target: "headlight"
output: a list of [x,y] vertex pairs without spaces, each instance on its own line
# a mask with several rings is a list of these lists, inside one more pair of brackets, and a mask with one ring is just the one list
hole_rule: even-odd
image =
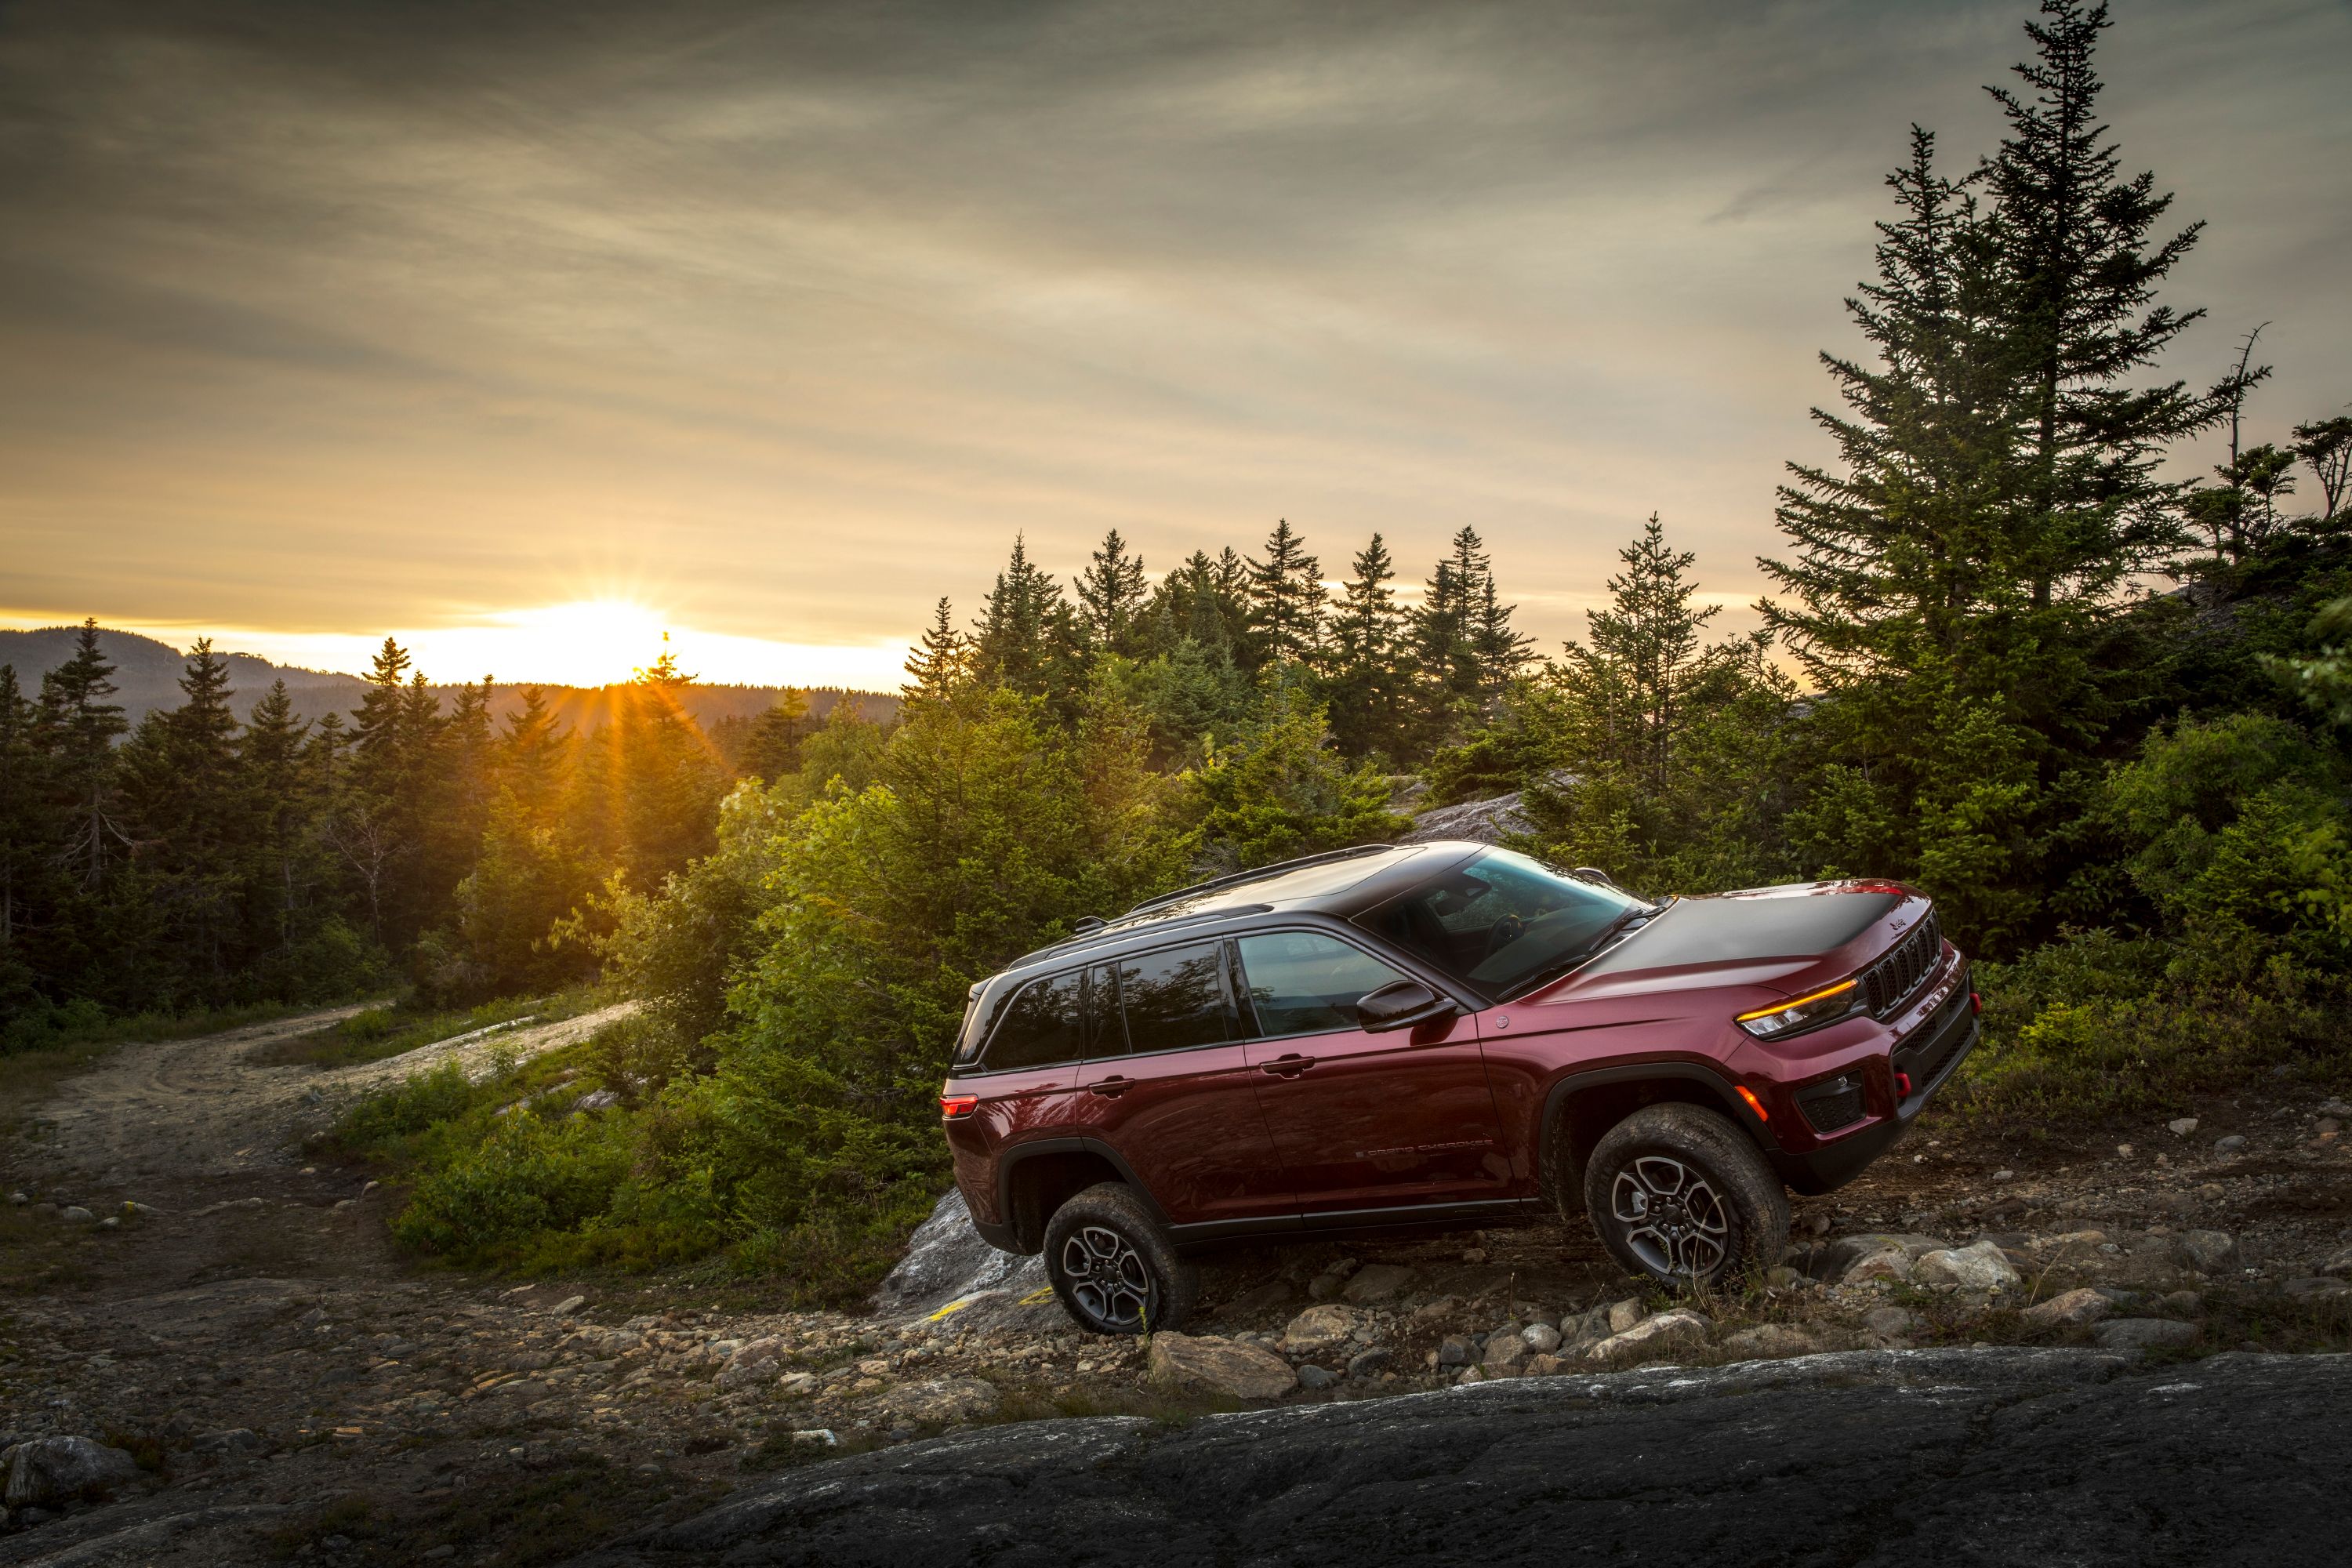
[[1778,1005],[1739,1015],[1735,1021],[1748,1033],[1762,1039],[1780,1037],[1841,1018],[1857,1010],[1862,1001],[1856,981],[1851,979]]

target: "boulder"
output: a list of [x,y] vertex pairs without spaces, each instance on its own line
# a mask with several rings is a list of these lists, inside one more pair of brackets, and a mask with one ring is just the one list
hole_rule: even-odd
[[715,1381],[720,1389],[732,1389],[764,1383],[776,1374],[778,1363],[786,1352],[786,1342],[782,1337],[771,1335],[755,1339],[736,1347],[720,1370]]
[[1002,1397],[994,1385],[976,1377],[961,1376],[941,1378],[904,1384],[889,1391],[877,1401],[877,1409],[883,1415],[908,1424],[943,1424],[970,1421],[995,1413]]
[[2239,1261],[2239,1252],[2234,1238],[2225,1232],[2200,1229],[2185,1231],[2173,1237],[2171,1251],[2174,1260],[2183,1267],[2209,1274],[2224,1271],[2235,1268]]
[[1341,1293],[1343,1300],[1358,1304],[1370,1304],[1390,1300],[1399,1294],[1412,1276],[1413,1270],[1402,1265],[1372,1264],[1360,1268],[1349,1279]]
[[950,1300],[999,1284],[1019,1260],[989,1246],[973,1226],[961,1190],[950,1190],[910,1237],[906,1253],[876,1289],[871,1305],[878,1315],[894,1315],[934,1310]]
[[1342,1374],[1318,1364],[1308,1363],[1299,1367],[1297,1372],[1297,1382],[1302,1388],[1311,1391],[1319,1390],[1332,1386],[1339,1381]]
[[1388,1347],[1375,1346],[1364,1350],[1350,1357],[1346,1367],[1347,1375],[1352,1378],[1364,1378],[1376,1377],[1390,1368],[1394,1361],[1393,1353]]
[[1866,1232],[1832,1238],[1810,1256],[1807,1267],[1815,1279],[1844,1279],[1856,1264],[1876,1253],[1895,1250],[1902,1252],[1907,1259],[1914,1259],[1925,1252],[1946,1247],[1950,1244],[1939,1238],[1906,1233]]
[[1500,1377],[1517,1375],[1534,1351],[1519,1331],[1509,1330],[1498,1330],[1489,1334],[1479,1362],[1490,1374]]
[[1568,1364],[1560,1356],[1546,1353],[1538,1353],[1529,1357],[1520,1374],[1525,1377],[1541,1377],[1558,1375],[1567,1369]]
[[781,1397],[800,1397],[814,1393],[820,1380],[815,1374],[808,1372],[798,1372],[784,1374],[777,1381],[776,1391]]
[[1687,1309],[1674,1309],[1647,1318],[1592,1347],[1585,1359],[1596,1363],[1628,1362],[1664,1354],[1684,1353],[1705,1346],[1709,1322],[1703,1315]]
[[1922,1254],[1912,1267],[1911,1277],[1915,1283],[1971,1290],[2012,1291],[2022,1286],[2021,1275],[1995,1242],[1988,1238],[1966,1247],[1940,1249]]
[[2100,1291],[2085,1288],[2070,1290],[2025,1309],[2021,1315],[2026,1322],[2039,1328],[2090,1325],[2109,1317],[2114,1310],[2113,1303]]
[[1477,1361],[1479,1353],[1478,1347],[1465,1335],[1448,1335],[1442,1342],[1437,1351],[1438,1365],[1449,1367],[1466,1365]]
[[1522,793],[1516,792],[1499,796],[1428,810],[1414,815],[1412,828],[1395,841],[1403,844],[1437,840],[1465,839],[1498,845],[1510,836],[1530,832],[1535,825],[1525,816]]
[[1521,1337],[1530,1351],[1539,1353],[1549,1353],[1557,1351],[1562,1340],[1559,1328],[1537,1321],[1521,1331]]
[[1152,1384],[1172,1392],[1206,1392],[1244,1400],[1270,1400],[1286,1394],[1298,1386],[1298,1378],[1287,1363],[1268,1351],[1224,1339],[1162,1331],[1151,1335],[1147,1378]]
[[2196,1341],[2200,1331],[2195,1324],[2161,1319],[2143,1318],[2109,1319],[2095,1327],[2094,1337],[2100,1348],[2113,1350],[2133,1350],[2186,1345]]
[[1297,1315],[1288,1324],[1282,1338],[1282,1349],[1294,1353],[1327,1351],[1346,1342],[1356,1327],[1356,1314],[1349,1308],[1333,1302],[1311,1307]]
[[1641,1322],[1644,1317],[1640,1301],[1635,1298],[1627,1298],[1607,1304],[1605,1310],[1605,1323],[1611,1335],[1627,1331]]
[[136,1461],[129,1453],[79,1436],[43,1437],[17,1443],[0,1455],[0,1500],[10,1509],[55,1506],[134,1480],[141,1475]]
[[1723,1342],[1725,1348],[1738,1354],[1760,1358],[1774,1358],[1811,1353],[1820,1347],[1810,1332],[1794,1325],[1780,1323],[1765,1323],[1738,1331],[1727,1337]]
[[1910,1278],[1913,1267],[1912,1256],[1899,1246],[1872,1251],[1860,1257],[1836,1277],[1842,1284],[1857,1285],[1877,1279],[1902,1280]]

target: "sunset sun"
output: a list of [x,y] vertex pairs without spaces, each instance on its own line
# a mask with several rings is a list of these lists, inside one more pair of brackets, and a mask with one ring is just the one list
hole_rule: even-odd
[[636,668],[651,664],[659,653],[666,625],[663,616],[642,605],[625,599],[602,598],[576,601],[505,613],[496,616],[505,665],[524,679],[585,688],[628,681]]

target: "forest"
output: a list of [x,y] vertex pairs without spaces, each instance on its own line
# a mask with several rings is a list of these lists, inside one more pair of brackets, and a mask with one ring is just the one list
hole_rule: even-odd
[[[593,736],[572,732],[534,699],[497,724],[480,694],[441,704],[387,640],[354,712],[303,724],[277,693],[235,723],[218,657],[198,644],[177,706],[125,732],[95,633],[32,694],[0,669],[0,1048],[31,1048],[121,1015],[405,992],[451,1004],[596,984],[643,1006],[587,1047],[567,1093],[611,1089],[611,1109],[575,1115],[554,1095],[506,1116],[531,1068],[478,1086],[445,1073],[361,1108],[343,1128],[352,1151],[398,1163],[411,1186],[396,1233],[420,1251],[526,1268],[717,1259],[821,1299],[868,1278],[946,1184],[932,1100],[970,984],[1088,917],[1206,874],[1395,835],[1426,806],[1522,791],[1529,851],[1664,896],[1837,875],[1903,878],[1935,896],[1952,938],[1982,961],[1990,1028],[1958,1111],[2032,1120],[2146,1108],[2259,1071],[2304,1072],[2345,1058],[2351,941],[2352,416],[2264,408],[2261,329],[2225,327],[2161,292],[2205,233],[2125,158],[2098,114],[2100,10],[2055,0],[1999,102],[2006,133],[1964,166],[1916,127],[1888,186],[1873,274],[1847,301],[1861,349],[1825,354],[1824,458],[1787,467],[1759,631],[1715,636],[1694,560],[1660,518],[1627,519],[1621,566],[1584,637],[1547,656],[1521,634],[1479,532],[1465,525],[1412,595],[1377,533],[1330,580],[1307,533],[1282,520],[1255,550],[1201,550],[1155,571],[1114,531],[1066,581],[1017,542],[968,622],[940,600],[887,722],[843,702],[821,723],[790,698],[720,742],[683,711],[691,676],[658,651]],[[2213,367],[2193,381],[2158,373],[2193,353]],[[2190,441],[2223,460],[2192,476],[2179,458]]]

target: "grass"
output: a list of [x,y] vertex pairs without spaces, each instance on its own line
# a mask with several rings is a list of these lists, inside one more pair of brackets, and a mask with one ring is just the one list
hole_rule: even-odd
[[121,1044],[185,1038],[262,1024],[318,1010],[321,1004],[272,1004],[174,1015],[145,1014],[110,1019],[93,1018],[41,1037],[36,1044],[0,1051],[0,1127],[49,1094],[61,1080],[84,1071]]
[[369,1007],[326,1027],[277,1042],[252,1058],[257,1065],[340,1068],[383,1060],[450,1037],[530,1019],[546,1023],[573,1016],[598,1005],[599,997],[584,986],[550,997],[498,999],[467,1010],[426,1008],[406,1001]]

